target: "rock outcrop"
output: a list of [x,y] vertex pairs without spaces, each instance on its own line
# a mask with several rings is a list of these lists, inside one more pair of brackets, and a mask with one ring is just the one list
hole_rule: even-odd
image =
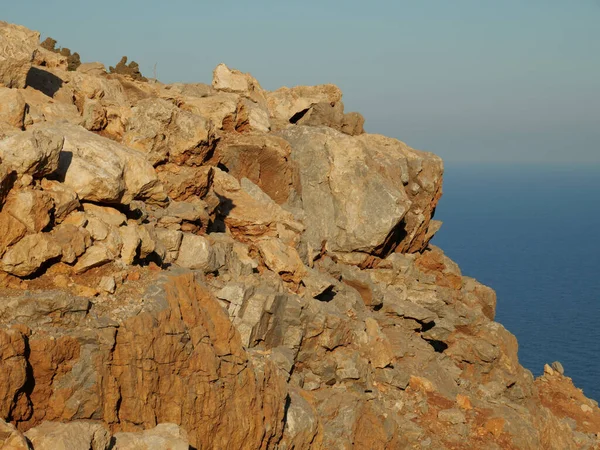
[[593,449],[599,446],[600,408],[573,386],[559,362],[549,366],[538,380],[518,362],[516,338],[495,321],[495,291],[468,277],[430,241],[441,224],[433,218],[442,191],[443,163],[436,155],[412,149],[396,139],[365,133],[361,114],[344,112],[341,91],[332,85],[264,90],[253,76],[220,65],[214,70],[212,84],[168,84],[142,79],[134,66],[108,73],[100,63],[84,63],[72,71],[62,56],[40,46],[38,33],[0,21],[0,447],[13,449],[149,449],[153,448],[328,449],[472,448],[499,449]]

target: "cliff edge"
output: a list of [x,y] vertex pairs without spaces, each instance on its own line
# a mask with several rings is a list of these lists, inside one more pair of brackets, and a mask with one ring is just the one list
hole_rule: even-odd
[[518,363],[516,338],[495,320],[495,291],[468,277],[430,241],[442,223],[432,219],[442,192],[443,163],[438,156],[411,148],[396,139],[365,133],[361,114],[345,112],[340,90],[334,85],[286,87],[270,92],[250,75],[218,65],[211,84],[165,84],[142,77],[136,64],[110,70],[98,63],[73,64],[67,56],[39,44],[39,33],[0,21],[0,447],[8,449],[410,449],[600,449],[600,408],[571,383],[558,362],[537,379]]

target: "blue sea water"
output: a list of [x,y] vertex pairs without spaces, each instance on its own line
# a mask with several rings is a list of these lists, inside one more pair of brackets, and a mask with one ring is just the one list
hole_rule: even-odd
[[443,194],[435,218],[445,222],[432,242],[459,264],[464,275],[472,276],[497,291],[497,320],[518,337],[520,362],[537,376],[542,373],[544,364],[557,360],[563,364],[566,373],[587,396],[600,401],[600,167],[586,167],[455,165],[446,164]]

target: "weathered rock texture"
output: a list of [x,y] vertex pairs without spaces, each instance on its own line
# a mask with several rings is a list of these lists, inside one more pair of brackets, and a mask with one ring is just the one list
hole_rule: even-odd
[[600,409],[573,386],[558,362],[537,379],[518,363],[516,338],[495,321],[495,292],[467,276],[430,241],[441,224],[432,218],[441,195],[443,164],[436,155],[415,150],[395,139],[364,133],[362,115],[344,112],[339,88],[331,85],[264,90],[252,76],[219,64],[210,85],[147,82],[122,68],[109,74],[100,63],[84,63],[73,72],[64,57],[38,46],[38,33],[0,22],[0,312],[0,446],[17,449],[153,449],[157,448],[238,449],[594,449],[599,445]]

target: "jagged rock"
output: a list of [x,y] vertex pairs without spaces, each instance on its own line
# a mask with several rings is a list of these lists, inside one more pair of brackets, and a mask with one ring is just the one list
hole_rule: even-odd
[[0,448],[7,450],[30,450],[30,447],[26,439],[14,426],[9,423],[4,422],[4,420],[0,419]]
[[291,88],[284,87],[267,94],[267,102],[270,113],[278,128],[285,128],[290,124],[313,126],[326,126],[349,135],[358,135],[363,133],[364,118],[358,112],[344,114],[344,106],[341,100],[342,94],[338,87],[334,85],[328,84],[317,86],[299,86]]
[[64,219],[62,223],[74,225],[78,227],[85,227],[88,222],[88,216],[82,211],[73,211]]
[[[107,235],[105,239],[101,240],[101,242],[107,249],[113,260],[117,258],[121,253],[122,248],[123,244],[120,233],[118,228],[113,226],[109,226]],[[164,258],[163,253],[159,257]]]
[[50,213],[54,206],[52,197],[44,191],[32,190],[25,190],[21,191],[12,191],[7,198],[3,210],[17,219],[26,226],[30,232],[41,232],[50,222]]
[[0,366],[2,369],[0,372],[0,417],[10,417],[18,408],[17,402],[13,395],[24,387],[27,378],[26,374],[27,362],[25,355],[26,346],[24,336],[21,332],[15,329],[2,329],[0,332]]
[[181,201],[196,197],[204,199],[208,193],[211,186],[214,172],[213,168],[208,166],[196,167],[179,166],[172,164],[165,164],[157,168],[157,173],[160,180],[164,186],[170,198]]
[[92,240],[89,232],[85,229],[69,224],[61,224],[53,229],[51,233],[55,241],[61,248],[61,261],[69,264],[74,263],[79,256],[81,256],[92,243]]
[[393,364],[395,357],[393,349],[389,341],[381,329],[377,321],[371,318],[367,318],[365,321],[366,328],[366,332],[368,336],[371,349],[370,354],[371,355],[370,362],[375,368],[382,369],[393,366]]
[[316,86],[299,86],[291,88],[283,87],[275,91],[267,93],[267,103],[272,117],[285,123],[294,123],[314,105],[321,103],[335,104],[341,101],[342,94],[338,87],[331,84]]
[[107,111],[100,101],[96,100],[85,99],[83,109],[83,127],[91,131],[102,131],[107,127],[108,123]]
[[[35,426],[41,421],[81,420],[92,416],[111,425],[116,432],[138,426],[153,427],[157,421],[177,423],[188,432],[189,444],[197,448],[265,448],[281,434],[286,392],[285,384],[268,361],[251,362],[241,344],[238,334],[219,304],[191,274],[168,277],[159,274],[159,279],[150,282],[142,303],[135,299],[117,304],[111,316],[89,314],[90,301],[68,295],[49,292],[35,297],[24,295],[10,304],[0,303],[0,317],[3,323],[17,321],[39,330],[43,328],[70,330],[57,338],[37,334],[29,340],[30,353],[27,360],[31,366],[36,382],[34,391],[22,399],[33,407],[34,416],[13,416],[24,425]],[[20,396],[14,390],[8,402],[9,411]],[[14,379],[5,389],[21,389]],[[64,374],[59,380],[53,374],[57,370]],[[220,418],[215,422],[204,420],[208,416]],[[48,324],[49,311],[53,312],[53,322]],[[172,402],[173,396],[180,398],[181,402]]]
[[45,78],[58,79],[57,86],[48,93],[56,100],[68,103],[73,103],[77,106],[79,111],[83,111],[83,107],[86,99],[101,100],[102,104],[107,107],[116,107],[129,105],[128,99],[122,84],[117,80],[101,76],[96,76],[79,71],[71,71],[67,72],[50,69],[43,70],[38,75]]
[[564,375],[564,369],[561,363],[557,361],[554,361],[551,366],[553,370],[554,370],[560,374],[560,375]]
[[235,116],[238,107],[239,95],[231,93],[220,92],[218,94],[205,97],[184,97],[179,107],[184,111],[188,111],[211,121],[217,129],[233,130],[236,122]]
[[102,243],[97,243],[87,249],[84,255],[80,257],[74,267],[75,273],[82,273],[92,268],[100,266],[109,262],[115,259],[115,255]]
[[9,88],[25,88],[27,76],[32,64],[39,42],[40,36],[38,32],[32,31],[22,26],[10,24],[0,21],[0,83]]
[[[279,134],[292,145],[292,158],[300,167],[302,191],[300,206],[305,210],[307,227],[304,237],[310,248],[316,253],[325,244],[328,251],[345,253],[360,252],[385,256],[395,249],[399,251],[420,251],[426,243],[423,234],[426,230],[441,191],[442,163],[438,157],[410,149],[399,141],[375,135],[364,135],[352,138],[327,128],[293,127]],[[407,193],[405,186],[412,181],[419,182],[421,187],[416,195]],[[353,198],[352,208],[347,205],[347,198]]]
[[122,261],[126,264],[131,265],[135,259],[138,248],[140,246],[141,240],[140,236],[138,232],[138,225],[129,222],[126,226],[119,228],[119,232],[121,236],[121,239],[123,244],[121,250],[121,257]]
[[113,227],[118,227],[126,223],[127,219],[126,215],[122,213],[114,208],[110,207],[102,206],[90,203],[83,203],[83,209],[85,213],[100,220],[106,224]]
[[241,72],[235,69],[230,69],[224,64],[219,64],[214,70],[212,84],[213,88],[219,91],[238,93],[246,96],[256,102],[265,101],[264,96],[264,92],[256,79],[249,74]]
[[98,285],[99,288],[104,291],[108,293],[113,294],[116,290],[116,282],[114,277],[112,276],[104,276],[100,281]]
[[239,180],[247,178],[258,186],[278,204],[282,204],[300,193],[300,178],[297,164],[291,161],[291,149],[288,143],[283,139],[266,135],[252,134],[248,135],[236,135],[228,136],[220,141],[211,160],[214,165],[220,164],[225,166],[230,174]]
[[62,134],[59,130],[41,128],[16,134],[0,141],[0,157],[2,164],[13,170],[20,176],[27,174],[35,177],[40,178],[53,172],[58,168],[59,158],[61,152],[63,148],[64,139]]
[[101,241],[106,239],[108,235],[110,230],[110,226],[104,221],[95,216],[91,216],[86,214],[85,219],[86,221],[85,228],[89,233],[94,240],[95,241]]
[[166,100],[150,98],[139,102],[132,110],[132,114],[128,121],[123,141],[127,145],[146,153],[149,161],[154,165],[169,160],[178,164],[189,163],[201,164],[210,151],[215,139],[209,121],[200,116],[181,110]]
[[307,449],[320,447],[321,433],[317,414],[313,407],[303,398],[301,393],[297,390],[290,390],[289,405],[287,412],[285,427],[283,433],[283,437],[280,443],[280,448],[285,449]]
[[157,250],[157,238],[154,225],[146,224],[137,228],[137,233],[139,237],[140,241],[139,256],[143,259],[147,257],[153,253]]
[[181,242],[177,258],[174,262],[178,265],[185,268],[202,270],[207,273],[218,269],[214,252],[209,242],[205,237],[184,233]]
[[0,87],[0,122],[4,122],[13,127],[21,129],[24,127],[24,121],[26,113],[26,104],[22,94],[19,90]]
[[4,230],[0,234],[0,256],[2,256],[6,250],[9,247],[17,242],[25,236],[27,232],[27,227],[21,222],[5,211],[0,211],[0,230]]
[[30,87],[25,90],[21,91],[27,105],[27,110],[24,119],[24,126],[28,129],[36,124],[44,122],[68,122],[77,125],[82,125],[84,120],[80,115],[78,109],[74,104],[61,102],[54,100],[44,93]]
[[39,46],[36,50],[33,61],[33,64],[37,66],[41,66],[53,69],[68,70],[68,57],[59,53],[55,52],[43,47],[44,46]]
[[252,101],[244,98],[240,100],[237,106],[235,130],[241,133],[256,131],[266,133],[270,131],[271,125],[267,108],[263,107]]
[[293,215],[283,209],[248,179],[243,179],[244,187],[235,178],[220,170],[215,168],[214,185],[215,192],[220,199],[219,214],[224,223],[233,234],[241,240],[254,240],[263,236],[279,237],[286,243],[295,241],[304,227],[294,219]]
[[300,257],[295,249],[282,243],[279,239],[267,237],[256,242],[258,248],[266,266],[272,271],[279,274],[284,274],[290,277],[297,282],[304,276],[304,265]]
[[11,274],[21,277],[30,275],[40,268],[46,261],[61,256],[61,248],[49,234],[45,233],[28,234],[5,252],[0,264],[0,269]]
[[123,432],[114,434],[114,450],[157,450],[161,449],[178,450],[188,450],[189,446],[187,437],[187,433],[175,424],[164,424],[158,424],[155,428],[136,433],[130,432]]
[[135,199],[143,199],[150,202],[164,202],[166,198],[161,185],[151,165],[136,151],[118,144],[110,140],[96,135],[82,128],[67,124],[53,125],[52,129],[63,134],[66,138],[57,173],[67,186],[71,187],[78,195],[80,200],[98,202],[127,204]]
[[[77,69],[77,68],[81,63],[80,59],[80,55],[76,52],[72,53],[70,49],[65,47],[56,48],[57,41],[51,38],[52,37],[47,37],[40,45],[39,50],[46,50],[52,53],[58,54],[64,57],[66,61],[66,66],[62,69],[65,70],[72,71]],[[45,61],[42,61],[43,64]]]
[[429,241],[441,224],[431,218],[441,191],[442,164],[439,158],[409,148],[397,140],[363,133],[364,118],[356,113],[345,114],[339,89],[332,85],[263,91],[253,77],[220,65],[215,71],[214,85],[143,83],[120,74],[108,74],[97,64],[65,72],[62,59],[39,50],[24,89],[0,87],[0,207],[0,289],[0,419],[9,420],[22,430],[48,427],[48,422],[94,421],[118,434],[109,446],[167,446],[165,430],[173,429],[172,445],[186,446],[185,431],[193,448],[487,448],[558,449],[594,448],[600,428],[600,410],[554,364],[537,380],[518,363],[516,339],[494,320],[496,293],[467,276]]
[[302,281],[306,288],[306,293],[309,297],[316,298],[326,292],[331,292],[337,281],[327,274],[311,268],[304,267],[305,275],[302,280]]
[[73,450],[77,449],[104,450],[108,448],[111,439],[108,431],[103,425],[91,423],[83,422],[59,423],[61,422],[45,422],[40,425],[30,429],[24,434],[32,444],[35,450]]
[[44,192],[50,195],[52,199],[54,207],[53,212],[53,218],[56,223],[60,223],[72,212],[76,210],[81,206],[76,192],[63,184],[52,180],[42,179],[41,186]]
[[178,257],[184,235],[181,231],[164,229],[165,228],[156,228],[156,234],[157,238],[162,244],[166,251],[166,256],[164,259],[164,263],[172,263],[176,261]]

